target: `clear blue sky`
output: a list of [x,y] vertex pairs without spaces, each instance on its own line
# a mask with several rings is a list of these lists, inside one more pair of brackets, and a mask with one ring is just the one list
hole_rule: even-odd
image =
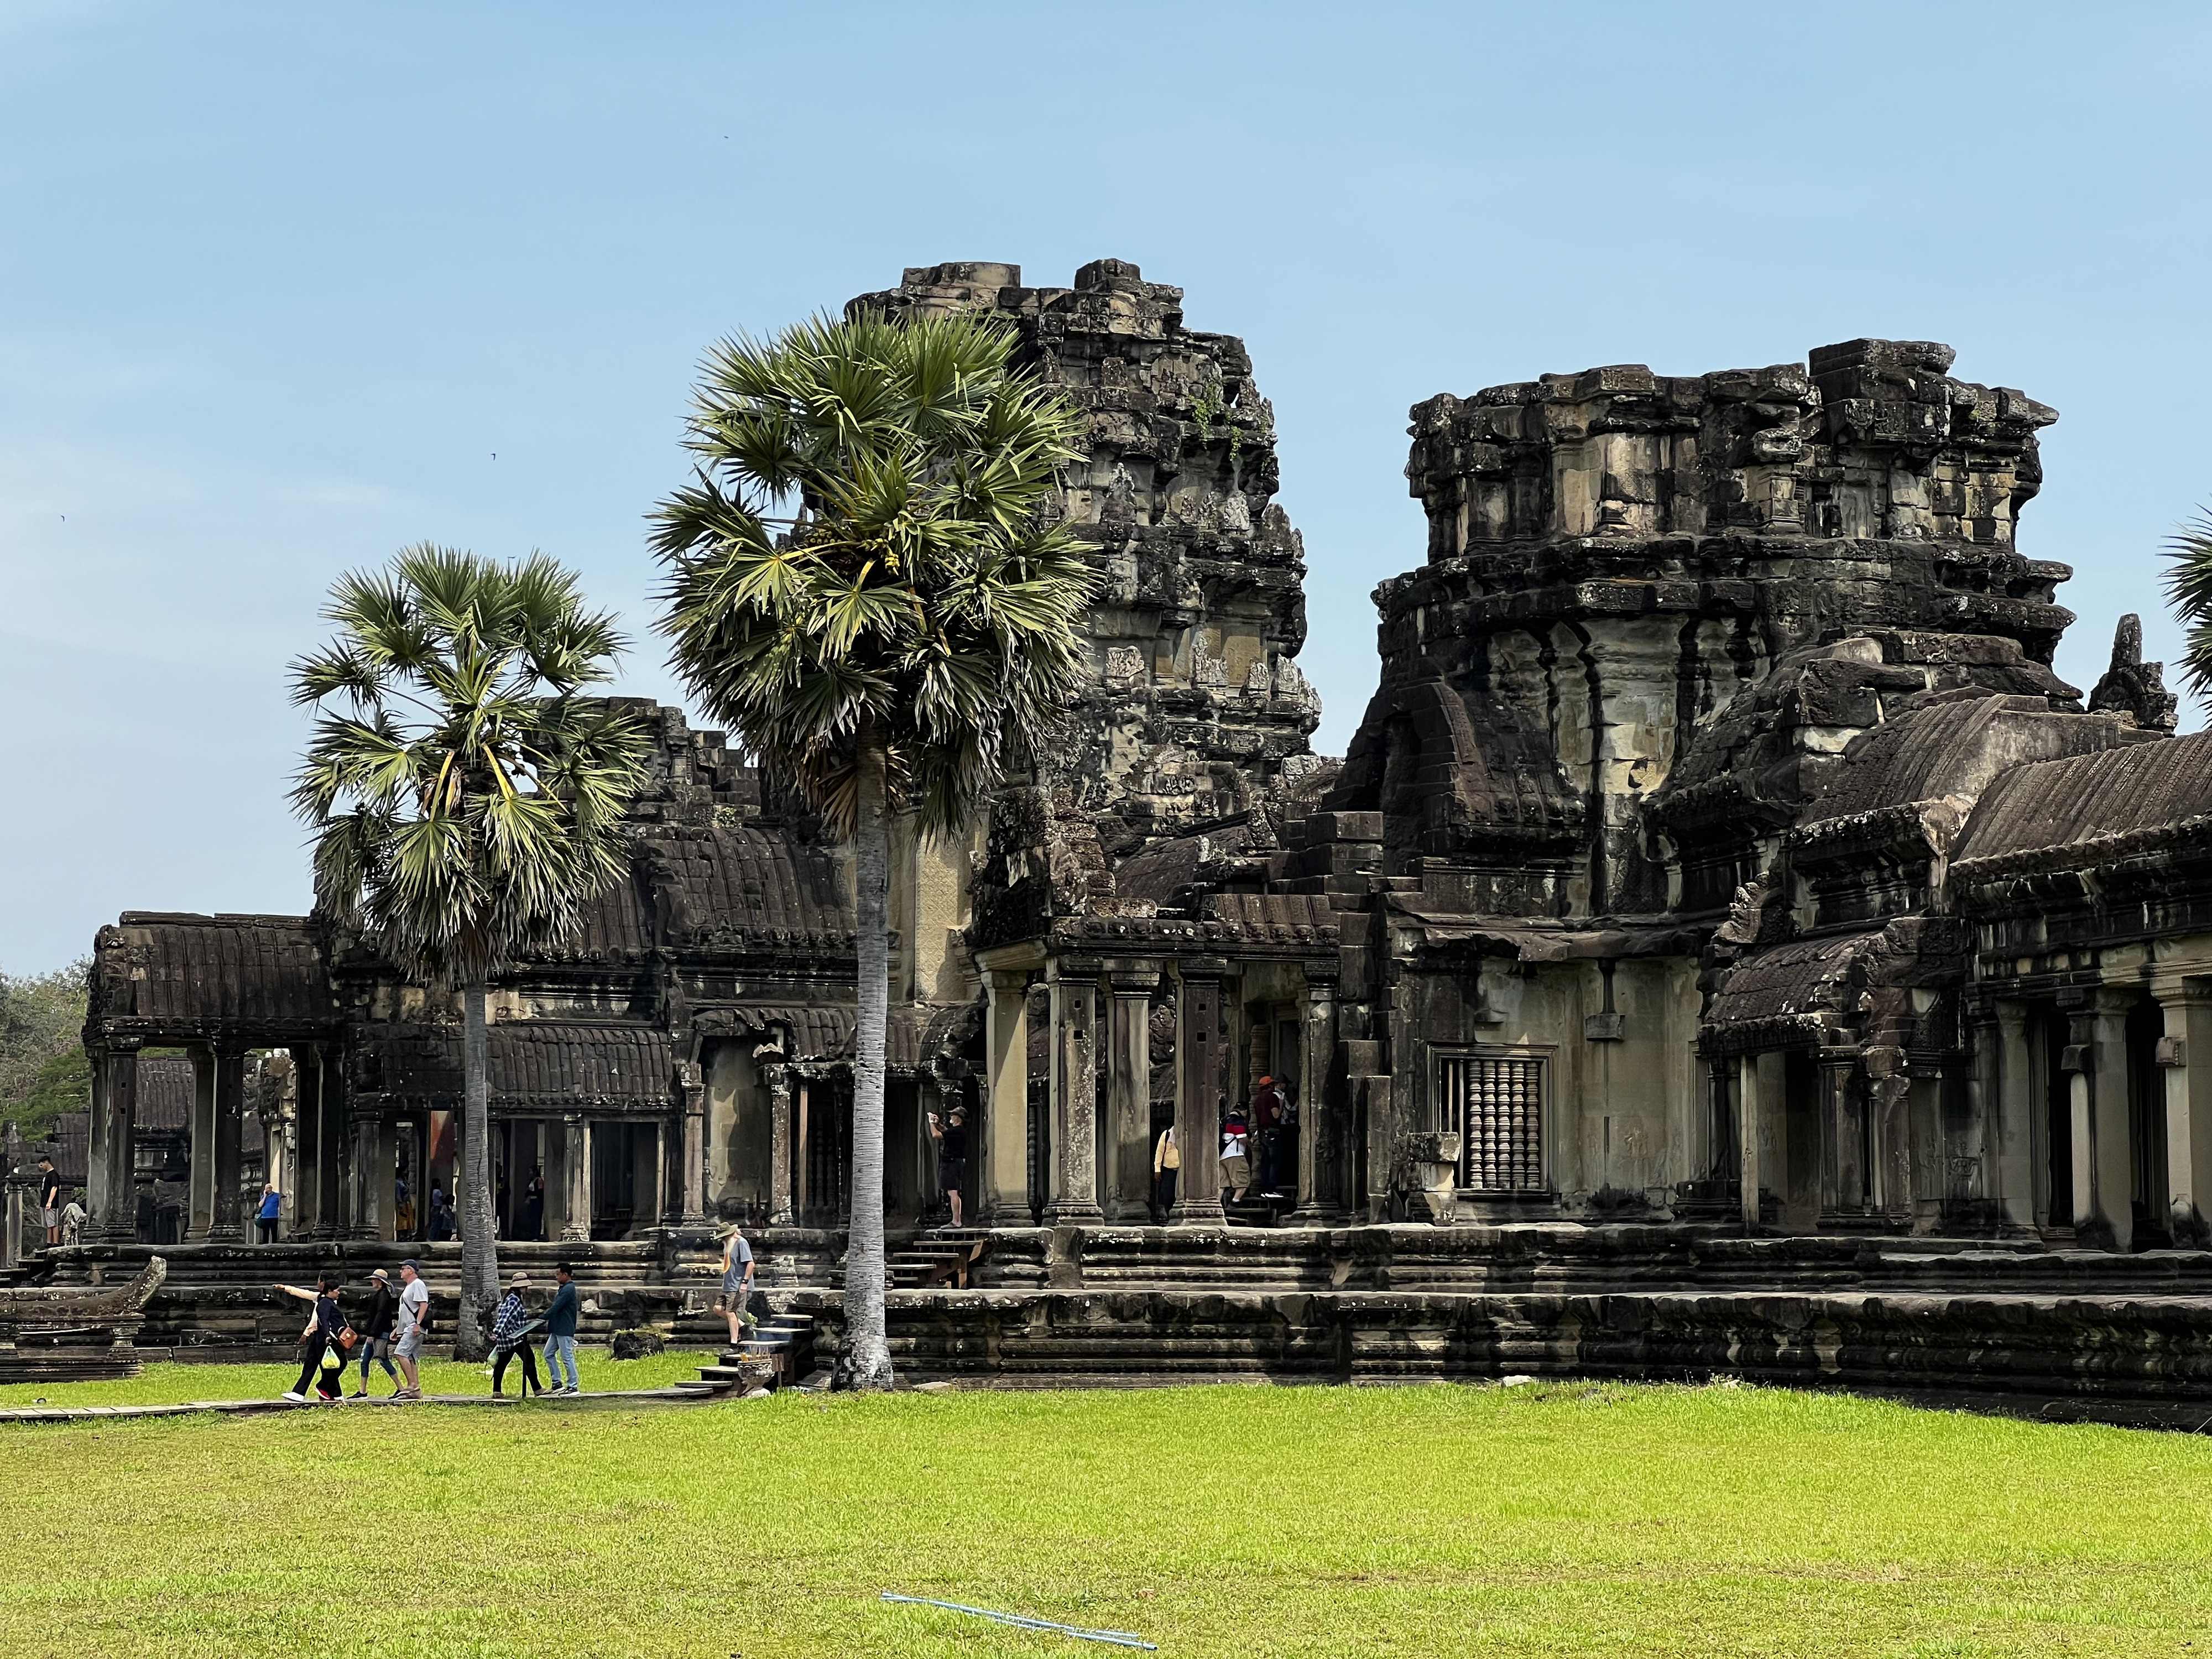
[[1304,662],[1328,702],[1321,743],[1340,751],[1374,682],[1372,585],[1420,561],[1423,526],[1401,479],[1407,406],[1428,394],[1622,361],[1680,374],[1797,359],[1812,345],[1864,334],[1950,341],[1964,378],[2021,387],[2061,410],[2022,543],[2080,571],[2061,597],[2082,616],[2059,667],[2086,688],[2123,610],[2141,610],[2153,655],[2174,645],[2157,595],[2158,544],[2212,493],[2197,396],[2212,380],[2207,263],[2212,9],[2198,5],[979,5],[0,3],[0,967],[20,973],[62,963],[122,908],[304,908],[307,872],[281,792],[302,726],[283,699],[283,663],[318,638],[317,603],[332,575],[428,538],[507,556],[539,547],[575,564],[640,635],[625,689],[671,694],[650,638],[641,515],[684,471],[676,441],[691,367],[717,334],[775,325],[947,258],[1016,260],[1041,284],[1109,254],[1184,288],[1193,325],[1244,335],[1279,415],[1286,505],[1307,536],[1313,633]]

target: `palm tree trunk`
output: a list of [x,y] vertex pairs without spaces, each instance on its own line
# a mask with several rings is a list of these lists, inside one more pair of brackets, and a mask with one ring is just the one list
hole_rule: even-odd
[[455,1343],[455,1358],[471,1361],[484,1358],[489,1351],[486,1322],[498,1301],[496,1249],[490,1188],[491,1171],[488,1091],[488,1042],[485,976],[480,969],[471,973],[464,987],[464,1165],[460,1212],[463,1237],[462,1291]]
[[859,734],[856,831],[858,1001],[854,1068],[853,1176],[844,1297],[850,1388],[887,1390],[893,1384],[893,1368],[886,1335],[885,1304],[886,1267],[884,1191],[885,1057],[889,994],[888,884],[889,837],[887,758],[882,737],[871,721]]

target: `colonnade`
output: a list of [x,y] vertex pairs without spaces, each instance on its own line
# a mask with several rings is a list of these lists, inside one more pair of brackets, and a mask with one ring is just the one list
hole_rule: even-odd
[[[1176,1139],[1182,1154],[1170,1226],[1223,1224],[1218,1153],[1222,1117],[1244,1084],[1235,1060],[1245,963],[1220,957],[1098,958],[1012,951],[984,953],[979,961],[988,992],[981,1122],[973,1138],[982,1225],[1031,1225],[1028,1139],[1030,988],[1041,975],[1047,989],[1049,1161],[1044,1218],[1048,1224],[1147,1224],[1152,1218],[1154,1138],[1152,1132],[1150,1021],[1156,994],[1170,989],[1175,1012]],[[1346,1131],[1324,1086],[1335,1046],[1335,958],[1300,960],[1304,974],[1298,1060],[1300,1134],[1297,1215],[1314,1224],[1340,1224],[1350,1212]]]

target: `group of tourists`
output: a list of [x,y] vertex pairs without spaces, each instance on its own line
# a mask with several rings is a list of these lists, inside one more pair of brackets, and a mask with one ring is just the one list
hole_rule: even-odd
[[[1295,1105],[1285,1086],[1270,1075],[1261,1077],[1249,1107],[1231,1106],[1222,1119],[1218,1154],[1220,1189],[1224,1204],[1234,1207],[1255,1188],[1254,1163],[1258,1166],[1256,1188],[1262,1199],[1280,1199],[1281,1152],[1285,1131],[1295,1123]],[[1175,1204],[1182,1155],[1174,1125],[1169,1124],[1157,1139],[1152,1160],[1158,1218],[1164,1224]]]
[[[314,1398],[331,1402],[346,1397],[345,1380],[349,1364],[358,1363],[359,1380],[352,1398],[368,1397],[371,1366],[380,1364],[395,1385],[391,1399],[421,1400],[420,1357],[431,1325],[431,1295],[415,1260],[401,1263],[397,1287],[386,1268],[378,1267],[369,1274],[370,1306],[365,1317],[350,1321],[340,1306],[341,1284],[334,1275],[322,1276],[313,1291],[280,1283],[276,1289],[313,1304],[302,1336],[300,1379],[282,1398],[298,1404]],[[579,1304],[571,1264],[562,1261],[555,1267],[555,1291],[544,1310],[532,1315],[526,1300],[532,1283],[526,1273],[515,1273],[495,1315],[492,1333],[492,1393],[500,1395],[507,1368],[518,1353],[522,1357],[522,1395],[564,1395],[580,1392],[575,1352]],[[541,1332],[547,1382],[540,1383],[532,1344],[533,1334]]]

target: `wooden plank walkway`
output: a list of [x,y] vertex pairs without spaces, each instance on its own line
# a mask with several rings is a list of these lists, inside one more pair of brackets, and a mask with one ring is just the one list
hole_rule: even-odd
[[515,1395],[441,1394],[416,1400],[399,1400],[386,1396],[325,1401],[295,1402],[279,1398],[109,1406],[40,1406],[0,1408],[0,1423],[77,1422],[202,1415],[246,1416],[290,1412],[432,1406],[547,1409],[629,1407],[695,1404],[732,1396],[726,1390],[702,1384],[680,1384],[661,1389],[602,1391],[526,1401]]

